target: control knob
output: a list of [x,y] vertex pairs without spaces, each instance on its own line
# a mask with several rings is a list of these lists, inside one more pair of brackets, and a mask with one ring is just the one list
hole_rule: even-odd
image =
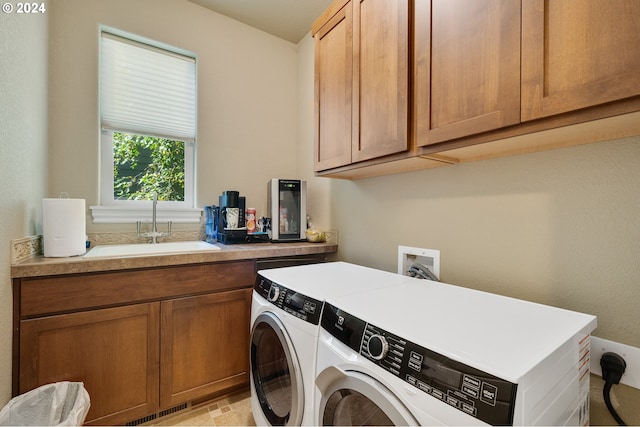
[[384,359],[388,351],[389,347],[386,339],[383,335],[375,334],[368,339],[367,348],[369,354],[372,358],[376,360],[380,360]]
[[280,289],[277,286],[273,285],[272,285],[269,291],[268,296],[268,300],[272,302],[276,302],[278,299],[280,293]]

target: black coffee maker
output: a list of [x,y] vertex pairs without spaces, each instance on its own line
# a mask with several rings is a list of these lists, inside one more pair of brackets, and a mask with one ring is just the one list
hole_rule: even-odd
[[245,214],[246,208],[246,198],[239,195],[238,191],[226,190],[219,197],[219,205],[213,208],[214,229],[217,240],[223,244],[238,243],[245,242],[247,235]]

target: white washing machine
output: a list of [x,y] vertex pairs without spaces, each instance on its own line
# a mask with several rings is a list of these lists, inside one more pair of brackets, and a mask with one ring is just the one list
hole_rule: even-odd
[[407,282],[392,289],[383,289],[361,294],[326,299],[317,350],[316,425],[322,425],[584,425],[588,423],[589,391],[589,337],[596,325],[596,317],[588,315],[436,282],[408,278]]
[[252,412],[257,425],[315,425],[314,390],[316,353],[319,325],[324,299],[328,296],[338,297],[350,294],[369,291],[380,288],[397,286],[406,279],[402,276],[342,262],[336,262],[263,270],[259,271],[253,293],[251,315],[251,343],[250,347]]

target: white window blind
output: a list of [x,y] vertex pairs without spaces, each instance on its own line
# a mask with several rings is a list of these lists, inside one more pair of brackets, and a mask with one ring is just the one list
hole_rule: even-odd
[[103,32],[101,39],[101,122],[102,130],[116,131],[142,135],[160,137],[188,142],[195,142],[196,134],[196,68],[195,59],[141,43],[136,42]]

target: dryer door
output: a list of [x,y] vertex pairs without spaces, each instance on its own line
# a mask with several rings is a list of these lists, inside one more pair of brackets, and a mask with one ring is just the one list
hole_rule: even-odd
[[253,325],[251,337],[251,364],[252,388],[258,400],[265,418],[272,425],[301,425],[303,413],[304,395],[300,365],[289,337],[281,321],[272,312],[264,312],[257,317]]
[[372,425],[379,426],[404,425],[420,425],[403,403],[384,385],[367,375],[356,371],[343,371],[334,367],[326,368],[317,378],[316,382],[322,393],[319,408],[317,408],[320,425],[331,426],[347,425],[358,426]]

